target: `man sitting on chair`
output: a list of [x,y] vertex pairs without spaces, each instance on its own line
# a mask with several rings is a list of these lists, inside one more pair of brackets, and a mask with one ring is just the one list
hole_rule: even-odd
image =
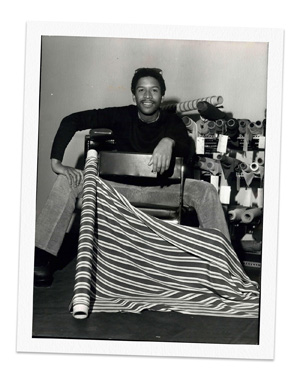
[[[166,91],[165,83],[160,70],[149,68],[141,68],[136,71],[132,79],[131,88],[134,105],[85,111],[72,114],[64,118],[61,123],[54,140],[51,153],[51,168],[58,175],[43,209],[37,219],[36,227],[35,256],[35,284],[41,286],[49,286],[53,278],[50,262],[53,256],[57,256],[75,208],[76,199],[82,195],[83,181],[83,172],[78,169],[66,166],[62,163],[65,149],[76,132],[85,129],[107,128],[112,129],[117,151],[148,153],[153,154],[149,163],[154,171],[161,174],[168,170],[172,156],[188,157],[190,146],[186,127],[178,115],[163,111],[160,106]],[[183,199],[184,205],[193,207],[196,211],[200,227],[220,230],[229,241],[230,239],[228,229],[223,210],[215,187],[207,182],[186,178]],[[143,187],[130,184],[125,184],[110,182],[116,190],[122,194],[131,202],[147,203],[151,199],[155,199],[156,203],[166,205],[178,197],[178,184],[162,187]]]

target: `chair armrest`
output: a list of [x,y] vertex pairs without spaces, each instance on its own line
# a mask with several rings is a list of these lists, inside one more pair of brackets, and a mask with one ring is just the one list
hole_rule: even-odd
[[113,133],[112,130],[104,128],[101,128],[97,129],[92,129],[89,134],[91,139],[95,140],[98,139],[104,139],[104,140],[112,137]]
[[94,149],[98,151],[103,150],[112,150],[115,143],[113,139],[113,134],[112,130],[104,128],[101,128],[97,129],[92,129],[89,133],[89,134],[85,136],[85,158],[89,149]]

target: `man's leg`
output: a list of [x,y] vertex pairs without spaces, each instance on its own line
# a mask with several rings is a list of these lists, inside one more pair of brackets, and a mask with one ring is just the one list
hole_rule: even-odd
[[82,193],[82,183],[77,187],[72,187],[70,186],[66,177],[62,175],[58,175],[44,207],[37,219],[36,224],[35,247],[36,245],[35,264],[35,283],[38,285],[47,285],[52,282],[52,274],[50,262],[52,255],[56,256],[60,248],[71,219],[75,207],[76,199]]
[[[184,192],[183,201],[185,206],[193,207],[196,211],[200,227],[220,230],[230,242],[230,237],[227,224],[217,191],[213,185],[207,182],[191,179],[186,179],[184,187]],[[133,186],[110,182],[111,185],[131,202],[150,203],[170,206],[179,205],[179,183],[161,188],[159,186],[147,187]]]
[[216,229],[220,230],[230,242],[230,236],[227,224],[222,206],[220,202],[218,193],[214,186],[208,182],[190,179],[186,179],[184,189],[184,204],[193,207],[196,211],[200,227]]

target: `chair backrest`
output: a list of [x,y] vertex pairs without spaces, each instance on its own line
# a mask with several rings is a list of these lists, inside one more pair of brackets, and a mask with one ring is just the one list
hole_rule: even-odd
[[[156,178],[158,175],[152,171],[152,166],[149,166],[149,162],[152,155],[150,154],[132,153],[122,152],[100,151],[99,156],[99,175],[102,176],[110,175],[121,176],[127,176],[151,178]],[[183,158],[177,157],[171,162],[169,170],[165,172],[162,176],[169,179],[176,179],[181,180],[183,176]]]

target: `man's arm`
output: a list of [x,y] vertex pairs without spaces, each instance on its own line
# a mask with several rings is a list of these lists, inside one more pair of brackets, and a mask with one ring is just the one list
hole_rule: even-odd
[[174,146],[175,146],[175,141],[168,137],[164,137],[166,138],[161,139],[157,146],[156,146],[154,150],[151,158],[149,162],[149,165],[153,165],[153,172],[157,172],[158,173],[163,174],[164,171],[168,170],[170,163]]
[[71,167],[63,165],[60,160],[53,158],[51,160],[51,167],[53,171],[57,174],[61,174],[66,176],[69,182],[70,186],[74,186],[77,187],[83,179],[83,173],[81,170]]
[[168,114],[164,114],[164,122],[166,125],[165,137],[161,139],[155,148],[152,155],[149,165],[153,165],[153,171],[161,174],[168,169],[172,158],[172,154],[186,158],[188,157],[190,148],[189,139],[186,127],[182,120],[176,115]]
[[73,137],[76,132],[85,129],[90,129],[94,128],[98,126],[98,110],[91,110],[89,111],[84,111],[72,114],[68,116],[63,119],[57,132],[52,146],[51,155],[51,167],[53,171],[57,174],[61,174],[66,176],[71,186],[78,186],[83,179],[83,173],[81,170],[70,167],[62,164],[64,153],[67,146]]

